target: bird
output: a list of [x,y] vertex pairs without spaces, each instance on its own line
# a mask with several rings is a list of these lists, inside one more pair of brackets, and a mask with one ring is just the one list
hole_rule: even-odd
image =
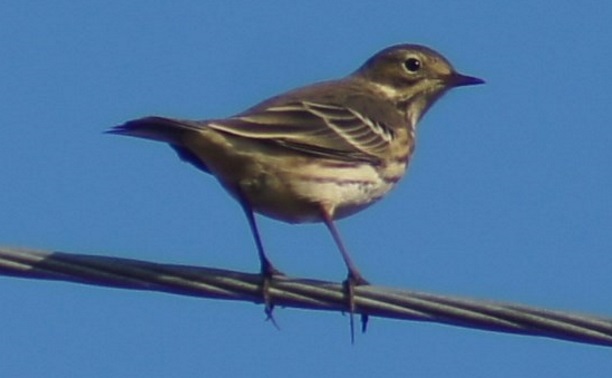
[[404,175],[415,148],[417,124],[434,103],[451,88],[485,83],[482,79],[458,73],[447,59],[433,49],[418,44],[399,44],[382,49],[364,62],[357,70],[342,78],[315,83],[274,96],[242,112],[227,118],[195,120],[150,116],[132,120],[110,129],[109,133],[148,139],[168,143],[182,160],[215,177],[226,191],[241,205],[248,222],[258,253],[266,313],[271,313],[272,306],[268,291],[271,279],[282,274],[272,263],[265,251],[257,224],[255,213],[289,223],[322,222],[328,229],[341,255],[348,272],[345,284],[349,310],[352,314],[355,308],[353,296],[355,286],[369,284],[352,259],[334,222],[371,206],[390,192]]

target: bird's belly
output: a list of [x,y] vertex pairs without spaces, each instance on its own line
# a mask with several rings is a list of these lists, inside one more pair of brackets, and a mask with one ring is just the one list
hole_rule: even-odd
[[323,207],[332,211],[333,218],[337,219],[351,215],[367,207],[377,201],[393,188],[397,180],[384,180],[373,166],[365,164],[331,168],[315,164],[302,166],[297,170],[284,170],[276,169],[266,170],[267,174],[257,176],[256,185],[242,185],[244,192],[254,210],[269,217],[292,223],[315,222],[321,221],[321,211]]

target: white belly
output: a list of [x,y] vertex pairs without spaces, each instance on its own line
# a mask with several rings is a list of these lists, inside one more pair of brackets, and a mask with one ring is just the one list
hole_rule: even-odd
[[354,167],[326,167],[316,164],[302,166],[298,172],[292,171],[273,171],[266,175],[258,178],[256,185],[248,185],[243,188],[251,204],[256,211],[270,217],[292,223],[313,222],[321,221],[321,206],[333,210],[333,217],[337,219],[351,215],[367,207],[380,199],[395,186],[397,180],[388,181],[382,178],[373,166],[365,164]]

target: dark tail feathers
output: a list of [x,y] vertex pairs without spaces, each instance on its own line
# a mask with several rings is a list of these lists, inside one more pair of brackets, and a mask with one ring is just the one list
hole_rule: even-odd
[[129,121],[107,131],[105,133],[131,136],[155,140],[165,142],[172,144],[180,144],[180,140],[185,132],[198,130],[202,127],[195,122],[179,120],[163,117],[151,116]]

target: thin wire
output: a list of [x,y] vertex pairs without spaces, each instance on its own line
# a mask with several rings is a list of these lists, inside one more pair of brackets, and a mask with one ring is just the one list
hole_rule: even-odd
[[[260,275],[211,268],[164,264],[112,257],[0,247],[0,275],[37,279],[57,280],[128,289],[155,291],[208,298],[249,301],[263,304]],[[550,310],[510,303],[493,302],[367,285],[354,287],[355,313],[372,316],[419,321],[426,321],[499,332],[539,336],[612,347],[612,318],[607,318]],[[299,279],[282,276],[271,280],[268,294],[275,306],[346,312],[346,298],[342,284],[315,280]]]

